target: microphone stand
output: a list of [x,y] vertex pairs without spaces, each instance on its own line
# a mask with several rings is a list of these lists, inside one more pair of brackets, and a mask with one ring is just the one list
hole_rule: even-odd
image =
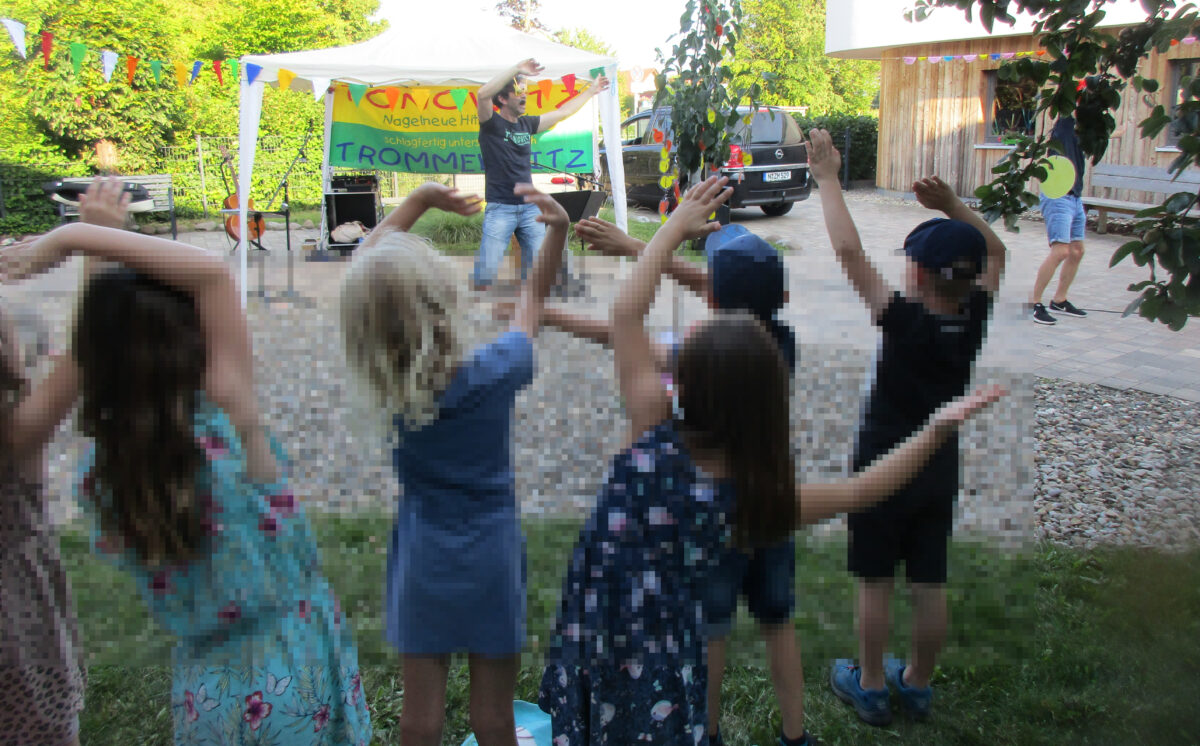
[[[573,272],[573,263],[568,251],[567,260],[561,270],[561,278],[559,283],[563,297],[588,295],[587,278],[585,268],[586,246],[581,237],[581,247],[580,264],[577,272]],[[531,165],[536,169],[542,169],[570,176],[593,186],[595,190],[584,190],[577,185],[577,192],[592,191],[604,192],[603,185],[593,178],[565,171],[535,162]]]
[[290,174],[297,163],[302,161],[307,162],[306,151],[306,146],[312,133],[311,122],[300,149],[286,171],[280,184],[268,200],[268,211],[281,189],[283,193],[283,201],[280,206],[279,212],[283,213],[285,220],[285,231],[287,251],[287,271],[288,283],[287,290],[279,294],[279,298],[285,299],[293,302],[300,302],[304,305],[311,307],[310,303],[294,290],[293,257],[290,239],[291,214],[290,210],[289,185]]

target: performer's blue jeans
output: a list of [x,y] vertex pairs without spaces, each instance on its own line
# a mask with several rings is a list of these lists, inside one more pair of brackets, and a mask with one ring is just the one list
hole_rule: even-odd
[[522,280],[524,280],[536,257],[545,235],[545,224],[535,221],[541,210],[534,204],[512,204],[488,203],[484,216],[482,230],[483,235],[472,275],[472,281],[476,286],[488,287],[495,281],[500,264],[515,233],[522,250]]

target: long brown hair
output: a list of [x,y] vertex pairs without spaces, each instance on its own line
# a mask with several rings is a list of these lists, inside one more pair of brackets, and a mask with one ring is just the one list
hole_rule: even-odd
[[72,339],[73,354],[80,367],[82,401],[78,418],[80,432],[96,441],[95,466],[86,485],[96,503],[104,535],[118,539],[146,565],[182,563],[200,556],[207,536],[194,481],[206,458],[193,433],[193,418],[204,379],[207,360],[204,334],[191,296],[127,269],[113,269],[93,277],[84,293]]
[[736,488],[735,541],[742,548],[767,545],[785,539],[793,530],[795,511],[794,467],[790,441],[790,395],[788,370],[777,343],[757,319],[745,312],[719,312],[716,317],[695,330],[683,345],[675,367],[682,410],[682,433],[690,448],[722,454]]

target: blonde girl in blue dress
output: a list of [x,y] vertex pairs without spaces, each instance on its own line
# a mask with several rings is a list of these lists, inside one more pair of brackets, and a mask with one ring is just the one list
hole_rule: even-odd
[[[286,462],[265,429],[254,391],[253,352],[237,285],[220,256],[184,244],[93,225],[67,225],[40,238],[0,250],[0,278],[10,282],[48,270],[75,253],[122,265],[94,275],[86,286],[73,333],[71,361],[80,389],[79,429],[95,443],[81,468],[80,503],[95,522],[94,547],[131,573],[156,621],[175,636],[171,706],[176,744],[251,743],[276,746],[369,743],[371,729],[354,646],[337,601],[323,575],[304,510],[288,486]],[[89,190],[88,200],[110,212],[120,226],[125,210],[118,182],[101,180]]]

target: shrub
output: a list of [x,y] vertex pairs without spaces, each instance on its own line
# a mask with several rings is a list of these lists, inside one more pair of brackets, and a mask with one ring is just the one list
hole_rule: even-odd
[[[876,176],[877,160],[878,120],[875,116],[833,115],[810,117],[794,114],[794,118],[806,134],[812,128],[825,128],[831,133],[835,146],[841,151],[845,151],[845,133],[848,128],[851,134],[851,142],[848,157],[850,181],[869,180],[873,182]],[[843,152],[843,157],[847,157],[847,153]]]

